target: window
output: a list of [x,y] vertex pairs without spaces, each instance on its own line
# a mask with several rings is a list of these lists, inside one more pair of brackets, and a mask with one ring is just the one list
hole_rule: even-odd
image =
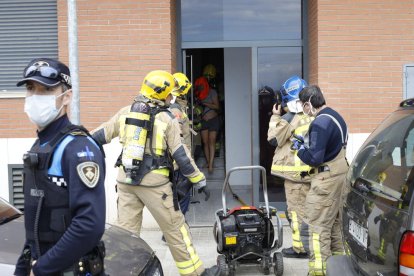
[[301,0],[258,0],[254,1],[248,0],[212,0],[208,1],[200,0],[181,0],[182,24],[182,41],[187,42],[216,41],[258,40],[295,39],[301,39]]
[[[377,200],[387,201],[391,205],[402,210],[408,208],[414,186],[414,172],[413,168],[414,162],[414,116],[412,112],[404,111],[400,111],[392,113],[381,126],[375,130],[362,147],[354,161],[348,175],[355,188],[367,191],[369,196]],[[360,189],[364,186],[366,188]]]
[[43,57],[58,58],[57,13],[57,0],[11,0],[9,1],[0,1],[0,65],[0,92],[8,92],[21,90],[21,88],[16,87],[16,83],[22,76],[23,69],[31,59],[38,57]]
[[414,64],[406,64],[408,65],[404,65],[403,85],[404,89],[403,93],[404,99],[413,98],[414,98]]
[[302,47],[262,47],[258,49],[258,66],[257,70],[258,74],[258,87],[260,88],[265,86],[269,86],[276,92],[286,80],[293,75],[302,76]]

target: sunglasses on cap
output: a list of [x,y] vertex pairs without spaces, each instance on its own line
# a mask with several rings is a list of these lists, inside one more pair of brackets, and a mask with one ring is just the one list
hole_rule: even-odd
[[36,72],[39,72],[42,77],[44,77],[54,79],[58,79],[59,75],[58,71],[55,69],[49,66],[40,66],[32,65],[26,69],[23,75],[26,78],[32,76],[36,74]]

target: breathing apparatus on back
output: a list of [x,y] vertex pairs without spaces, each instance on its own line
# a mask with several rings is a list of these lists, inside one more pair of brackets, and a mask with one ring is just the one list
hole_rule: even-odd
[[135,101],[131,106],[130,111],[126,117],[125,121],[124,134],[124,142],[122,152],[122,164],[126,173],[127,181],[134,177],[134,169],[139,167],[144,158],[145,148],[148,130],[151,128],[150,119],[150,106],[146,103],[142,101]]
[[126,174],[126,182],[130,184],[135,177],[141,164],[142,164],[145,156],[145,148],[148,134],[151,133],[153,126],[153,120],[155,115],[149,103],[152,102],[156,106],[163,103],[166,98],[170,93],[175,83],[171,74],[167,72],[158,70],[149,73],[144,79],[139,96],[135,100],[130,109],[130,112],[126,115],[125,124],[120,140],[123,145],[121,160],[122,165]]

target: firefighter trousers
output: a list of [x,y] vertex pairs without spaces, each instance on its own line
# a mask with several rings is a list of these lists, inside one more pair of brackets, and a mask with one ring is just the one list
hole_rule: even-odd
[[315,175],[312,179],[311,187],[306,199],[305,206],[305,213],[300,232],[304,248],[309,254],[309,275],[326,275],[326,261],[329,256],[344,254],[344,250],[341,233],[340,206],[342,206],[341,194],[343,185],[345,180],[345,173],[341,173],[333,176],[329,170]]
[[309,191],[310,187],[310,183],[304,183],[294,182],[290,180],[285,179],[284,185],[285,189],[287,208],[288,215],[291,229],[292,233],[292,246],[295,252],[300,253],[304,253],[305,251],[301,239],[300,234],[300,230],[304,214],[304,209],[306,197]]
[[177,267],[179,274],[188,276],[201,275],[204,271],[203,264],[195,250],[189,228],[181,211],[174,209],[173,194],[170,182],[164,185],[155,187],[146,187],[123,184],[118,184],[118,224],[122,227],[139,235],[142,223],[142,212],[145,205],[158,224],[165,238]]

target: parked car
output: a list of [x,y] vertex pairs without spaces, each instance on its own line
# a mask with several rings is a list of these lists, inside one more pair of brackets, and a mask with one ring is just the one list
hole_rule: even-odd
[[[103,239],[106,248],[105,267],[105,273],[111,275],[122,275],[159,276],[163,276],[163,272],[161,264],[155,253],[144,240],[123,229],[107,223]],[[23,213],[0,197],[0,275],[4,276],[13,275],[15,264],[22,250],[25,238]]]
[[342,227],[346,252],[346,256],[331,256],[327,262],[327,275],[414,275],[414,206],[413,202],[414,174],[414,98],[401,102],[400,107],[388,116],[367,139],[360,149],[353,161],[348,172],[343,194],[344,202],[342,213],[343,222]]

